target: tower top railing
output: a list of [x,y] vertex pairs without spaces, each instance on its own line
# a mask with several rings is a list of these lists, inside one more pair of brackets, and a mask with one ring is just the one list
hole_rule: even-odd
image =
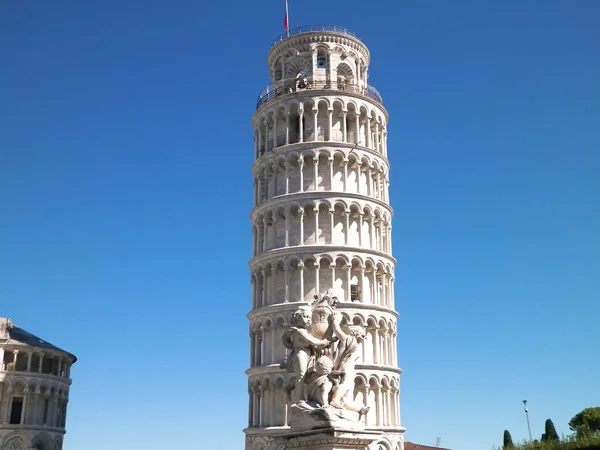
[[295,36],[301,34],[313,32],[332,32],[349,36],[354,38],[360,40],[357,34],[353,32],[347,28],[339,26],[333,25],[311,25],[309,26],[298,27],[287,31],[279,35],[272,43],[271,48],[272,48],[280,42],[290,37]]
[[282,95],[291,94],[306,93],[312,90],[325,90],[340,91],[365,96],[383,105],[382,98],[377,89],[370,85],[364,86],[348,83],[341,81],[332,83],[324,80],[318,81],[313,80],[311,76],[301,79],[282,80],[278,82],[272,83],[262,90],[257,100],[256,109],[258,109],[264,104]]

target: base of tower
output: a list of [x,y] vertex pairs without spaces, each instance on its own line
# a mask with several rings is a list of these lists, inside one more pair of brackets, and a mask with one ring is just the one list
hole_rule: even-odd
[[280,448],[287,450],[293,449],[316,450],[368,450],[369,446],[381,437],[382,433],[378,431],[353,431],[335,428],[326,428],[323,429],[289,433],[284,435],[273,436],[276,444],[280,445]]

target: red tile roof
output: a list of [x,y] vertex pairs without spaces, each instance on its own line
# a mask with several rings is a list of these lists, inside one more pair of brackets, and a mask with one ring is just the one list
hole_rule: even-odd
[[404,447],[405,450],[450,450],[444,448],[428,446],[416,444],[409,442],[405,442]]

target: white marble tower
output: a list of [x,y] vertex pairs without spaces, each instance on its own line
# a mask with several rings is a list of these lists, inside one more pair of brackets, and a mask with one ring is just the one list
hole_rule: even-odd
[[76,360],[75,356],[35,336],[13,324],[9,319],[0,318],[0,450],[61,450],[65,432],[67,408],[71,383],[71,366]]
[[300,303],[312,301],[314,294],[333,289],[346,323],[364,326],[367,334],[355,380],[355,397],[368,405],[371,411],[363,418],[368,430],[383,431],[381,439],[371,446],[375,450],[403,450],[403,429],[400,422],[399,389],[400,370],[397,363],[396,332],[397,314],[394,299],[394,260],[391,245],[391,210],[388,193],[390,167],[387,157],[387,114],[380,95],[368,82],[369,50],[354,33],[342,27],[319,26],[296,29],[282,35],[273,42],[267,58],[272,83],[261,93],[253,119],[255,160],[253,168],[255,193],[252,214],[253,256],[250,262],[252,285],[252,303],[249,315],[251,344],[250,367],[247,372],[249,392],[249,422],[246,430],[246,450],[279,450],[272,437],[288,430],[288,409],[286,393],[291,376],[279,367],[287,355],[281,336],[289,325],[290,316]]

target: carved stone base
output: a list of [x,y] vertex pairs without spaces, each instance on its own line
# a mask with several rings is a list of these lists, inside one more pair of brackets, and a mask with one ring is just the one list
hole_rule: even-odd
[[291,432],[307,431],[311,430],[335,428],[350,431],[361,431],[365,428],[363,423],[359,421],[359,417],[358,413],[342,409],[332,407],[324,408],[315,408],[303,402],[291,406],[290,425]]
[[275,441],[279,446],[278,449],[287,450],[295,449],[318,450],[368,450],[369,445],[381,437],[382,433],[377,431],[355,431],[333,428],[298,432],[294,432],[287,434],[274,437]]

